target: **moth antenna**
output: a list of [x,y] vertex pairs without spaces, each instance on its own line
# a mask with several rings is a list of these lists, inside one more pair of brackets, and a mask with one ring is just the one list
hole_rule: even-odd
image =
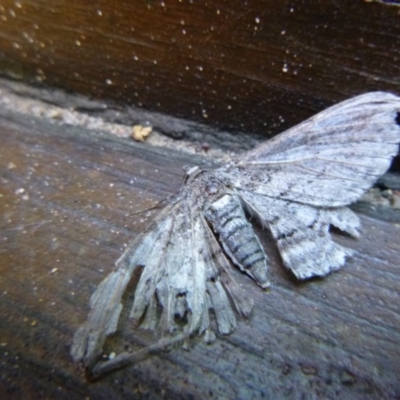
[[150,207],[145,208],[141,210],[133,212],[128,214],[130,216],[137,215],[145,212],[150,211],[157,209],[159,209],[162,205],[164,203],[170,201],[171,198],[175,196],[175,194],[171,194],[171,195],[159,201],[154,205]]
[[[197,166],[195,166],[190,168],[186,168],[186,172],[181,184],[181,188],[186,185],[190,183],[201,173],[206,171]],[[131,216],[143,213],[144,212],[154,210],[160,208],[163,203],[167,203],[177,194],[171,194],[171,195],[157,202],[155,205],[145,209],[130,213],[129,215]]]

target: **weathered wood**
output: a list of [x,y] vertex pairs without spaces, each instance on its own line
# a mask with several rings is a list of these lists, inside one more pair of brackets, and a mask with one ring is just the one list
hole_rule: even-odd
[[[88,397],[102,399],[142,397],[151,398],[292,398],[391,399],[400,397],[400,296],[399,291],[400,271],[398,263],[400,256],[399,227],[388,223],[362,216],[362,237],[358,240],[338,236],[339,242],[355,249],[356,253],[343,270],[324,279],[298,284],[282,267],[275,248],[265,231],[259,232],[271,258],[272,289],[266,294],[245,276],[234,270],[234,276],[256,301],[251,319],[241,321],[236,332],[208,346],[197,340],[189,351],[177,349],[153,357],[95,382],[88,382],[69,358],[69,348],[74,331],[86,318],[90,294],[110,270],[126,244],[149,224],[150,213],[130,214],[150,207],[179,188],[183,177],[182,166],[202,162],[191,156],[86,132],[75,128],[61,128],[39,120],[3,111],[0,122],[0,242],[0,355],[0,398],[42,398],[75,399]],[[117,335],[109,341],[106,352],[119,351],[127,346],[135,350],[152,341],[152,337],[123,320]]]
[[289,2],[278,0],[231,0],[227,2],[176,1],[89,1],[37,0],[2,0],[0,7],[0,73],[7,76],[72,91],[100,100],[111,100],[123,106],[129,105],[209,124],[222,130],[254,133],[271,136],[338,101],[360,93],[375,90],[398,91],[398,78],[400,74],[400,38],[399,7],[366,1],[293,0]]

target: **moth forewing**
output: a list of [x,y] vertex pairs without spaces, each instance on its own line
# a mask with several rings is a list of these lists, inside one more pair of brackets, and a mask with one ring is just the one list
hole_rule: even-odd
[[133,273],[136,268],[144,265],[142,260],[152,259],[151,252],[154,248],[154,243],[163,244],[159,234],[167,230],[170,223],[170,219],[164,217],[168,215],[169,205],[153,223],[153,229],[146,234],[138,236],[123,254],[116,262],[116,269],[109,274],[101,283],[91,297],[90,302],[90,311],[86,322],[79,328],[75,334],[71,350],[71,355],[75,362],[81,362],[85,367],[90,368],[101,353],[106,337],[115,332],[122,308],[121,300],[127,286],[131,279]]
[[[397,155],[400,141],[400,98],[390,93],[376,92],[359,96],[333,106],[234,160],[225,166],[205,172],[196,167],[190,170],[180,194],[156,219],[148,233],[140,235],[117,262],[116,268],[98,287],[91,299],[91,309],[87,321],[75,334],[71,354],[76,362],[81,362],[97,376],[131,362],[136,362],[149,354],[194,335],[212,336],[213,327],[209,311],[213,310],[218,332],[226,335],[234,330],[237,322],[234,310],[246,317],[250,314],[253,302],[230,274],[228,259],[250,275],[262,287],[268,286],[266,256],[243,211],[243,206],[259,218],[264,226],[270,230],[280,252],[284,264],[299,279],[325,275],[342,267],[352,251],[332,241],[328,227],[334,226],[354,237],[358,236],[359,218],[345,206],[358,199],[389,167],[393,157]],[[131,316],[147,328],[166,336],[147,348],[131,354],[124,353],[112,360],[96,364],[107,336],[115,332],[122,307],[121,299],[135,269],[140,266],[144,268],[135,292]]]
[[[398,118],[400,99],[391,93],[374,92],[362,95],[338,104],[324,111],[268,141],[237,159],[233,165],[240,167],[240,171],[231,171],[235,175],[234,186],[243,189],[247,188],[267,196],[324,207],[335,207],[349,204],[357,200],[389,167],[392,159],[398,153],[399,131]],[[255,187],[258,181],[260,186]]]
[[189,249],[192,255],[192,264],[188,266],[189,272],[191,267],[192,274],[188,278],[192,281],[186,289],[188,321],[186,330],[189,335],[197,331],[201,334],[205,332],[209,328],[208,309],[206,294],[207,271],[208,253],[207,243],[205,240],[205,235],[204,226],[202,222],[200,213],[195,213],[192,224],[191,237],[191,248]]
[[349,144],[366,142],[381,143],[387,146],[398,143],[398,132],[395,127],[398,123],[399,104],[400,100],[398,96],[385,92],[371,92],[347,100],[330,107],[301,123],[276,136],[257,147],[245,153],[235,161],[235,165],[242,165],[279,162],[289,164],[300,160],[311,155],[316,155],[321,148],[335,148],[337,144],[343,152]]

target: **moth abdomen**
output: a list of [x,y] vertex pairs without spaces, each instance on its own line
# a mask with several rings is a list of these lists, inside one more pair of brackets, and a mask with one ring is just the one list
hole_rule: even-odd
[[212,225],[213,231],[217,234],[225,252],[235,264],[253,278],[261,287],[265,288],[269,286],[269,281],[267,275],[267,258],[261,245],[250,224],[246,218],[241,203],[237,196],[228,194],[224,194],[223,196],[211,204],[205,211],[205,216],[208,222]]

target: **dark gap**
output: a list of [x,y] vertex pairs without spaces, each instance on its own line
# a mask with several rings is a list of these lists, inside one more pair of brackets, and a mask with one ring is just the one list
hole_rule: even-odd
[[[330,224],[329,227],[329,233],[334,235],[338,235],[348,237],[354,239],[355,239],[354,237],[347,232],[345,231],[343,231],[339,228],[335,226]],[[332,240],[334,239],[334,236],[331,236]]]

